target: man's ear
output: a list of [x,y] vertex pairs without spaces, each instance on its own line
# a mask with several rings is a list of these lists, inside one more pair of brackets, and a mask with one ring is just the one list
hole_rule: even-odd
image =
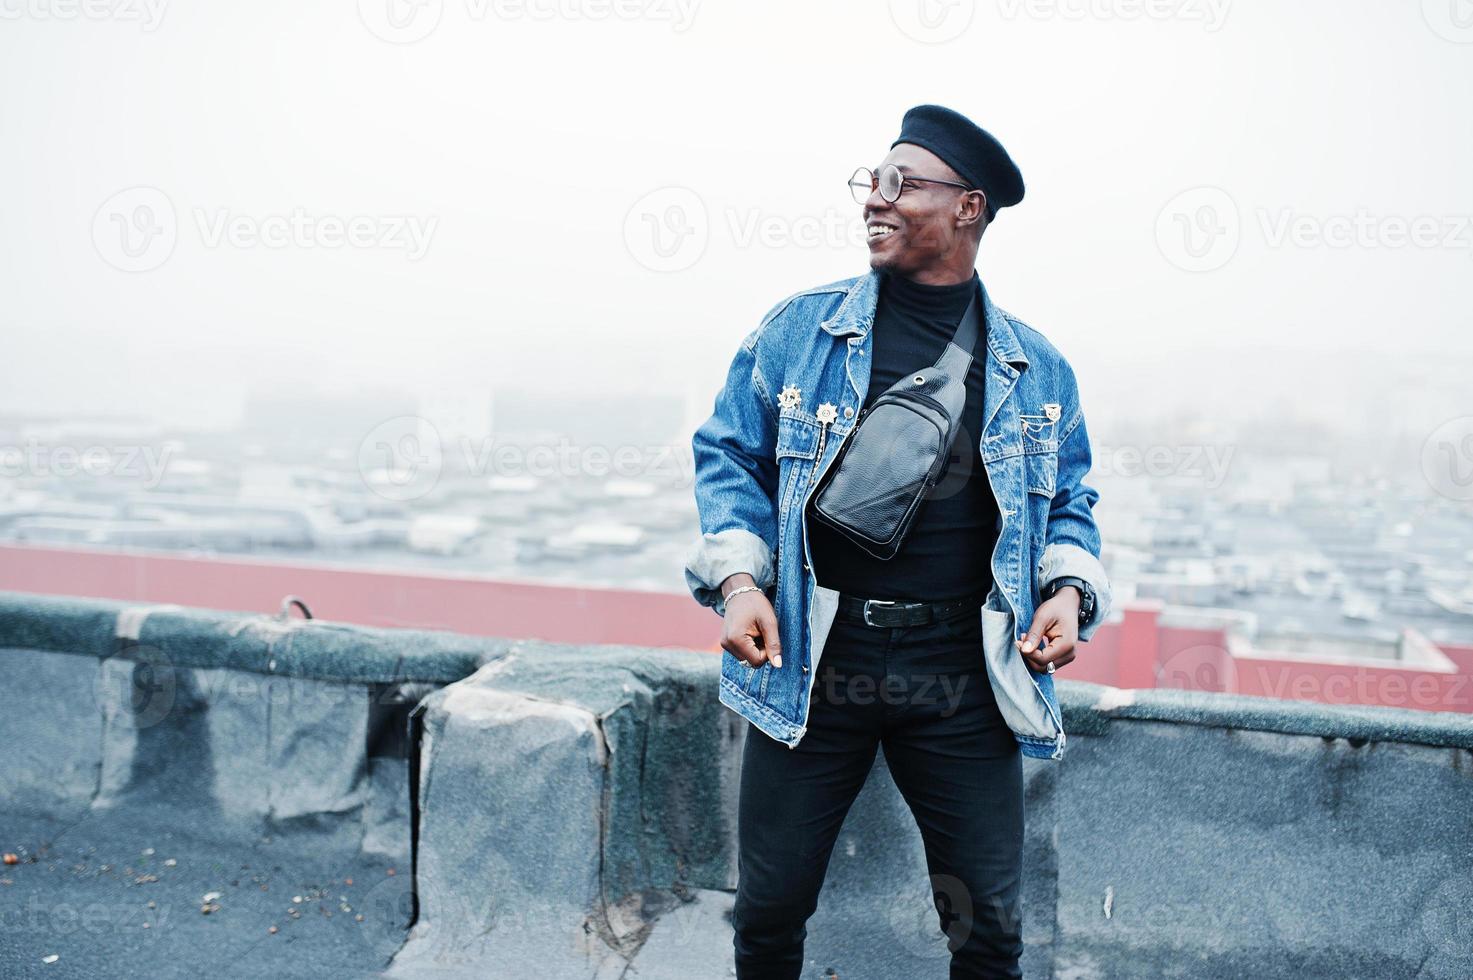
[[[984,229],[987,223],[987,201],[985,191],[975,190],[963,195],[963,204],[959,209],[957,215],[958,219],[967,225],[976,224],[978,234]],[[976,203],[976,210],[972,210],[972,203]]]

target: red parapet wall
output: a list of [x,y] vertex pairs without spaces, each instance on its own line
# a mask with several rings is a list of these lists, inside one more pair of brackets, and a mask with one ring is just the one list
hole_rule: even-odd
[[287,594],[302,598],[315,618],[370,626],[446,630],[474,635],[535,638],[572,643],[627,644],[719,651],[721,619],[687,595],[533,583],[463,575],[430,574],[324,563],[190,557],[164,552],[98,550],[0,545],[0,589],[48,594],[174,604],[223,610],[276,614]]
[[[168,552],[105,550],[0,545],[0,590],[159,603],[275,615],[288,594],[302,598],[316,618],[370,626],[446,630],[473,635],[534,638],[567,643],[622,644],[719,651],[720,618],[685,594],[573,586],[326,563],[184,556]],[[1162,626],[1159,603],[1125,605],[1120,620],[1102,625],[1059,677],[1127,688],[1172,688],[1238,693],[1338,704],[1366,704],[1473,713],[1473,647],[1440,647],[1457,669],[1451,673],[1358,662],[1336,663],[1274,658],[1270,652],[1230,652],[1225,631]]]

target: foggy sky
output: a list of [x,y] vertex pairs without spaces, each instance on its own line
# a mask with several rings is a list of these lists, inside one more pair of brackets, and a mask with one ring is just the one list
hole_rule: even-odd
[[[66,16],[66,0],[0,0],[0,412],[144,413],[171,424],[230,424],[253,386],[349,391],[386,384],[418,392],[503,386],[680,393],[707,405],[741,336],[782,296],[868,268],[845,179],[884,156],[908,106],[936,101],[966,113],[1001,138],[1023,170],[1028,196],[986,232],[978,265],[994,301],[1046,333],[1077,366],[1087,411],[1137,420],[1191,406],[1227,412],[1270,403],[1356,422],[1379,411],[1367,401],[1425,388],[1429,419],[1453,409],[1473,351],[1473,131],[1466,118],[1473,81],[1473,28],[1459,28],[1446,2],[1180,2],[802,3],[660,0],[505,3],[441,0],[390,8],[387,1],[112,2],[109,16]],[[133,187],[169,204],[174,242],[165,261],[139,272],[117,267],[116,195]],[[1236,220],[1228,252],[1194,255],[1173,243],[1199,221]],[[648,250],[655,230],[694,237],[700,249],[666,258]],[[367,219],[365,245],[324,244],[355,218]],[[316,237],[291,238],[290,220],[313,222]]]

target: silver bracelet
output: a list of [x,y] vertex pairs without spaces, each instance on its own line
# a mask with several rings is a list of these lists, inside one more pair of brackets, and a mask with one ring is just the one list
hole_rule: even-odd
[[728,602],[733,597],[747,591],[764,591],[761,587],[754,585],[746,585],[733,590],[724,597],[723,602]]

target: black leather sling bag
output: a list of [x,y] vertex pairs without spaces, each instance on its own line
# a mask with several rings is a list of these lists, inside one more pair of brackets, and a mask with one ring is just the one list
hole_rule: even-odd
[[979,333],[979,297],[974,294],[953,336],[935,364],[902,377],[861,412],[852,431],[810,499],[810,516],[837,530],[876,558],[889,559],[897,554],[928,491],[938,482],[959,429],[966,396],[965,381]]

